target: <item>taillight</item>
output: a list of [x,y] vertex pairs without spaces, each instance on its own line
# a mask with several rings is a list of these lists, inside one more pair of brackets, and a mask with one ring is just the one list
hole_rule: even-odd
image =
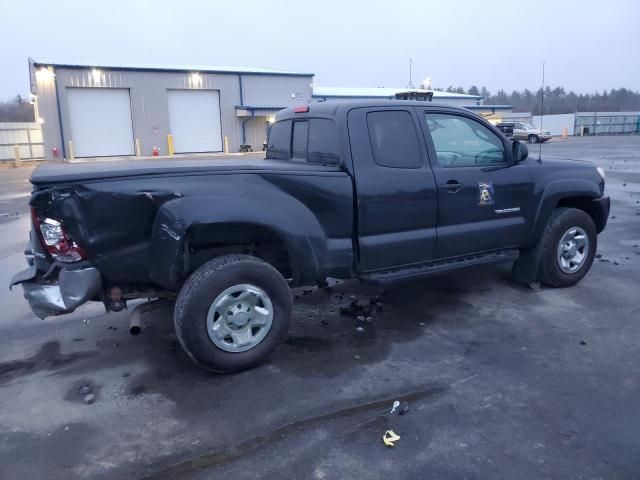
[[33,222],[44,247],[55,260],[67,263],[80,261],[86,258],[86,253],[76,242],[72,240],[65,230],[61,222],[57,220],[49,218],[39,218],[33,209],[32,211]]

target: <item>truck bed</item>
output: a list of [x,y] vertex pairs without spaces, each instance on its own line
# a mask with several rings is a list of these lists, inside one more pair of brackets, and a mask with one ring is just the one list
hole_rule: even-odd
[[336,165],[324,165],[266,159],[253,157],[221,157],[213,159],[155,160],[99,161],[79,163],[49,163],[39,166],[33,173],[30,180],[35,187],[46,187],[55,184],[75,183],[129,177],[194,174],[257,173],[306,174],[314,175],[341,171],[341,167]]

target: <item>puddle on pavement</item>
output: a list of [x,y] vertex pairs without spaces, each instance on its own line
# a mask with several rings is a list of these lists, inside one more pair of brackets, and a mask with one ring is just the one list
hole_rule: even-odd
[[94,351],[74,352],[67,354],[62,354],[60,350],[60,344],[56,341],[52,341],[44,344],[34,356],[25,359],[9,361],[0,363],[0,382],[4,382],[24,375],[28,375],[43,370],[55,370],[67,366],[80,360],[98,354]]

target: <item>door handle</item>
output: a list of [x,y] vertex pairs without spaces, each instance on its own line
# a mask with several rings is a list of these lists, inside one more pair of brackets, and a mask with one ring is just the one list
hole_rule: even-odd
[[438,187],[441,189],[446,190],[450,193],[456,193],[461,189],[463,188],[463,184],[462,184],[455,180],[450,180],[445,184],[443,184]]

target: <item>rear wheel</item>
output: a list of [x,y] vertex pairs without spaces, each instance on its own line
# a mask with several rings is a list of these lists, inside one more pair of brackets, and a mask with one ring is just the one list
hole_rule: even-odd
[[532,134],[528,136],[528,142],[532,144],[539,143],[539,137],[536,135]]
[[574,285],[584,277],[589,270],[593,262],[597,247],[597,234],[595,225],[592,219],[588,214],[581,210],[570,208],[559,208],[554,211],[545,231],[543,242],[543,254],[540,267],[540,279],[543,283],[555,287],[564,287]]
[[288,330],[292,305],[291,295],[287,282],[275,268],[260,259],[245,255],[227,255],[210,261],[198,269],[187,279],[177,299],[174,314],[176,334],[183,348],[196,363],[209,370],[222,373],[228,373],[250,368],[264,362],[275,350],[285,338]]

